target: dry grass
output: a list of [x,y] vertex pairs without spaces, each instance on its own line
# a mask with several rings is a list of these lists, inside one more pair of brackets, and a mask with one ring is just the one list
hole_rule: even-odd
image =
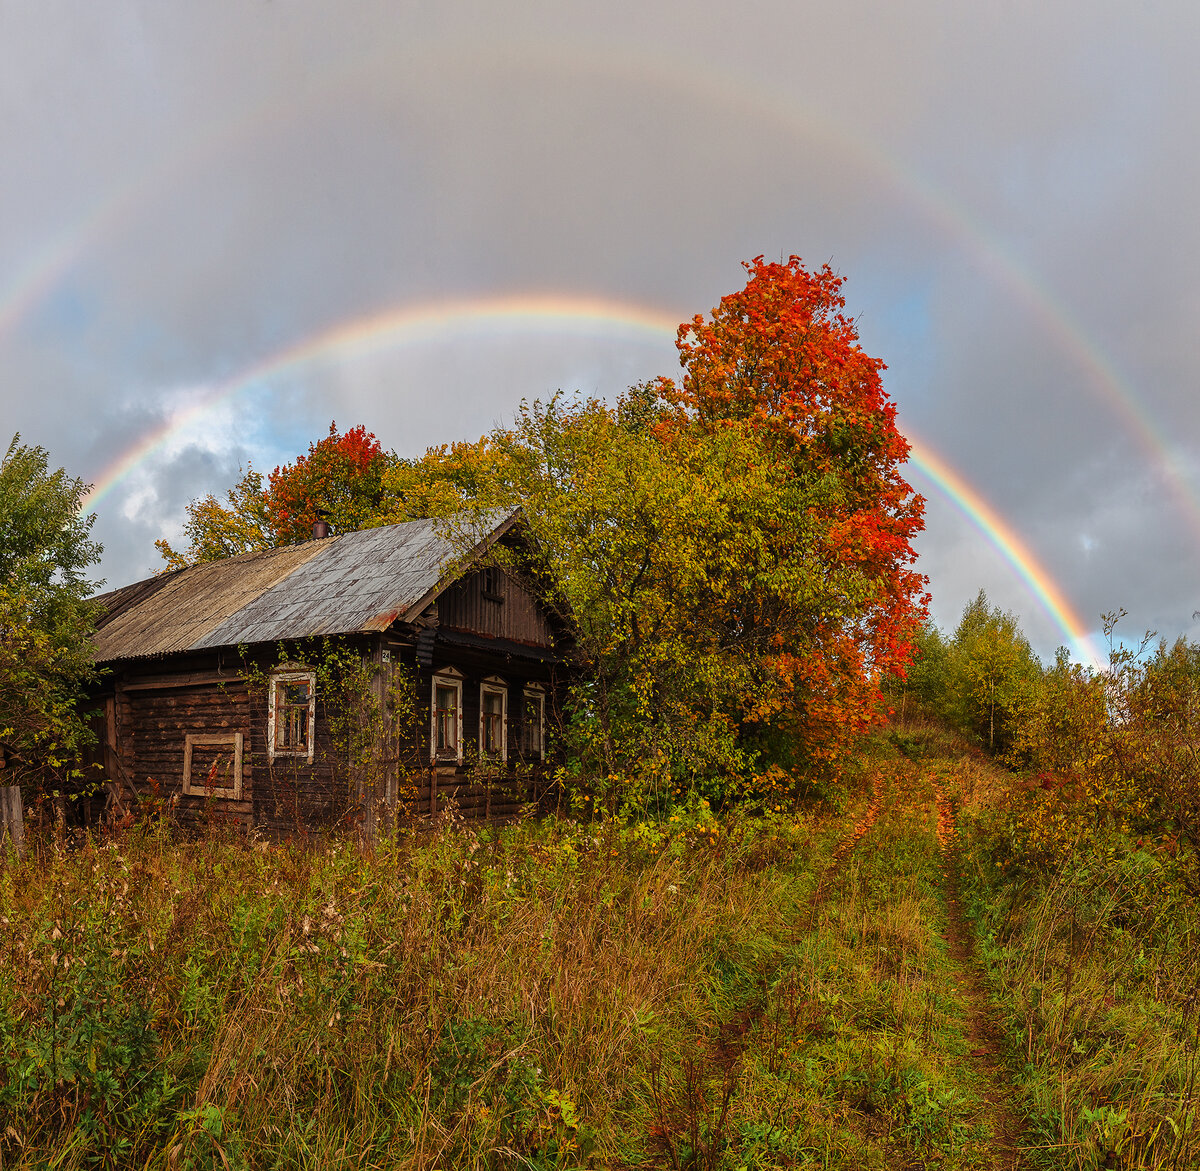
[[748,993],[756,972],[784,946],[787,925],[831,847],[819,824],[779,822],[710,834],[549,823],[489,833],[460,827],[398,840],[368,857],[346,846],[313,851],[218,840],[180,845],[150,835],[65,856],[41,848],[23,865],[0,872],[0,1166],[375,1166],[448,1167],[557,1166],[592,1160],[638,1162],[654,1119],[654,1071],[680,1065]]

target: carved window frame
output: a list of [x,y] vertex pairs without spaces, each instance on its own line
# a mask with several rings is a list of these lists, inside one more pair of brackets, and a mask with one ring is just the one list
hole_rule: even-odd
[[[268,758],[273,761],[280,757],[305,757],[309,764],[313,763],[315,748],[315,709],[316,673],[308,669],[286,669],[274,672],[270,677],[269,693],[267,737]],[[276,746],[276,720],[278,697],[281,685],[306,681],[308,686],[307,743],[303,746]]]
[[[442,668],[432,675],[431,690],[430,760],[434,763],[452,763],[461,764],[463,760],[463,677],[455,668]],[[455,730],[456,746],[453,752],[439,752],[438,743],[438,708],[437,704],[439,688],[453,690],[456,695],[456,711]]]
[[[243,784],[243,732],[214,734],[185,734],[183,776],[183,794],[188,795],[236,800],[242,800]],[[194,783],[191,776],[193,749],[194,745],[214,746],[227,745],[234,747],[233,786],[208,786],[205,779]]]
[[[508,686],[504,680],[496,675],[484,680],[480,685],[480,707],[478,748],[480,759],[507,761]],[[499,726],[500,732],[499,753],[485,751],[486,738],[485,733],[485,699],[486,695],[498,695],[500,699]]]
[[[523,695],[524,711],[523,736],[525,753],[544,761],[546,753],[545,689],[538,684],[529,684],[524,688]],[[537,748],[531,745],[531,733],[535,728],[537,733]]]

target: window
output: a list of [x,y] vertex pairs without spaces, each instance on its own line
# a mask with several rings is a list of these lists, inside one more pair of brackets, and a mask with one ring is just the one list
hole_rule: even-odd
[[504,600],[503,575],[499,567],[493,566],[488,566],[481,569],[481,592],[484,598],[501,604]]
[[240,800],[242,795],[242,773],[243,733],[238,732],[219,734],[185,734],[183,778],[183,794]]
[[528,758],[545,759],[545,695],[540,687],[532,686],[524,690],[524,751]]
[[462,762],[462,679],[454,670],[447,670],[434,675],[432,687],[431,756],[433,760]]
[[506,710],[507,688],[503,680],[493,677],[481,683],[479,748],[481,756],[507,760]]
[[304,756],[311,764],[314,752],[315,712],[315,674],[310,671],[285,671],[271,677],[269,697],[268,736],[268,749],[270,760],[280,756]]

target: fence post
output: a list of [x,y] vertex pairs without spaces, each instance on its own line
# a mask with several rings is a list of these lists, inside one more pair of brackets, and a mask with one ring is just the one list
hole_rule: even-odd
[[3,847],[5,838],[10,840],[18,858],[24,858],[24,848],[23,803],[19,786],[0,787],[0,847]]

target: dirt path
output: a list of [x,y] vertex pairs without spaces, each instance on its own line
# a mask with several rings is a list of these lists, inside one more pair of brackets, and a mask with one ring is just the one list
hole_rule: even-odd
[[937,837],[943,860],[948,918],[945,936],[951,957],[960,972],[957,991],[967,1010],[966,1023],[967,1040],[971,1047],[969,1057],[981,1084],[981,1092],[994,1138],[995,1168],[999,1171],[1016,1171],[1023,1166],[1019,1143],[1022,1127],[1014,1105],[1016,1094],[1003,1062],[999,1028],[987,995],[983,974],[975,952],[973,932],[963,913],[959,899],[954,851],[956,846],[953,806],[936,780],[930,777],[937,801]]
[[[952,964],[944,993],[961,1003],[974,1091],[980,1099],[980,1122],[986,1123],[992,1136],[986,1150],[976,1152],[970,1165],[1001,1171],[1019,1171],[1024,1165],[1020,1145],[1022,1127],[1014,1089],[1003,1061],[999,1030],[988,1001],[985,981],[974,950],[972,932],[961,909],[956,884],[954,814],[950,801],[932,776],[921,777],[914,771],[891,778],[878,769],[869,778],[855,821],[839,841],[797,917],[796,928],[800,936],[818,929],[817,921],[836,891],[850,859],[878,823],[887,793],[889,816],[895,815],[895,797],[917,824],[928,825],[929,793],[923,782],[928,779],[936,795],[938,843],[941,851],[948,913],[944,934]],[[746,1058],[775,995],[765,972],[751,998],[702,1045],[694,1058],[683,1061],[683,1085],[670,1094],[660,1082],[654,1086],[659,1119],[651,1134],[651,1145],[666,1166],[708,1168],[719,1165],[745,1072]],[[928,1164],[913,1161],[913,1151],[896,1143],[878,1121],[866,1116],[858,1124],[866,1128],[889,1165],[905,1168]],[[899,782],[899,795],[893,790],[892,781]]]
[[813,928],[817,911],[826,898],[829,883],[843,868],[847,857],[858,845],[875,824],[880,810],[880,773],[878,769],[871,774],[868,803],[852,829],[840,840],[808,901],[808,930]]
[[[758,993],[718,1029],[693,1059],[683,1061],[683,1101],[669,1101],[664,1087],[657,1077],[651,1087],[659,1117],[649,1135],[651,1148],[674,1169],[715,1167],[725,1136],[726,1120],[742,1075],[742,1065],[754,1027],[762,1019],[771,997],[765,973],[759,980]],[[868,780],[867,803],[850,830],[840,839],[815,887],[796,917],[804,932],[813,930],[819,908],[826,899],[831,879],[839,873],[848,857],[875,824],[880,810],[881,775],[877,769]]]

